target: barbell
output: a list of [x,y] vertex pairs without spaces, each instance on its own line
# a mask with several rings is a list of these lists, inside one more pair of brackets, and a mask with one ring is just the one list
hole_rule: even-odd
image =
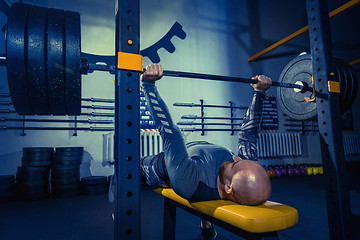
[[[13,3],[9,11],[6,32],[6,55],[1,57],[0,64],[6,65],[10,93],[15,110],[21,115],[81,115],[81,75],[96,70],[115,72],[115,66],[109,66],[90,64],[82,56],[90,55],[81,53],[80,13],[30,5],[19,3]],[[307,54],[295,58],[283,69],[278,82],[273,81],[272,85],[278,88],[279,104],[287,115],[296,119],[307,119],[316,115],[316,104],[312,102],[305,102],[302,97],[312,97],[313,91],[311,78],[312,74],[311,56]],[[357,92],[357,81],[356,76],[348,64],[340,60],[336,60],[337,69],[336,73],[339,80],[341,92],[340,99],[343,113],[349,108],[353,102]],[[163,76],[247,83],[257,83],[255,79],[205,74],[165,70]]]

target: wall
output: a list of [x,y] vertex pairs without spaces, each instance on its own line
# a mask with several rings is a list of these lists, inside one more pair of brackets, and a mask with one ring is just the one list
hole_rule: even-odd
[[[281,1],[191,0],[166,1],[162,0],[147,1],[141,0],[141,29],[140,33],[141,49],[149,47],[161,38],[170,28],[175,21],[179,21],[187,35],[186,39],[173,38],[172,42],[177,50],[171,54],[164,49],[158,51],[164,69],[233,76],[249,77],[259,74],[266,74],[276,81],[284,66],[294,57],[301,52],[308,51],[309,45],[308,34],[304,34],[265,56],[262,60],[248,63],[248,58],[268,46],[294,32],[307,24],[305,1]],[[73,132],[61,131],[26,131],[26,136],[21,136],[21,131],[17,130],[0,131],[0,174],[15,174],[16,166],[20,165],[22,146],[84,146],[86,153],[82,170],[82,176],[93,175],[110,175],[114,169],[103,162],[103,135],[107,132],[78,132],[78,136],[73,136]],[[171,105],[176,102],[191,102],[198,103],[201,98],[207,104],[228,105],[230,101],[235,101],[236,105],[247,106],[250,102],[253,91],[250,85],[210,81],[164,77],[157,85],[162,96],[169,107],[175,122],[179,122],[182,115],[193,114],[200,115],[199,109],[175,107]],[[114,13],[114,1],[75,0],[69,1],[29,0],[25,3],[81,12],[82,44],[82,52],[104,55],[114,55],[115,36]],[[359,55],[358,33],[354,31],[359,25],[355,18],[360,9],[356,7],[346,13],[331,20],[334,43],[334,54],[348,61],[355,60]],[[104,72],[98,72],[82,76],[82,97],[114,98],[114,76]],[[236,151],[236,136],[231,136],[229,132],[208,132],[202,137],[199,132],[192,133],[186,132],[185,136],[186,140],[205,140],[223,145]],[[206,109],[205,116],[229,116],[229,110],[213,109]],[[7,92],[6,68],[2,67],[0,71],[0,92]],[[303,161],[320,162],[318,153],[309,145],[307,154],[308,158]],[[360,101],[358,96],[353,109],[356,130],[359,130],[360,111],[357,107]],[[348,1],[330,1],[328,9],[333,10]],[[304,146],[316,141],[311,134],[303,136]],[[0,51],[4,52],[4,38],[0,38]],[[238,110],[235,117],[242,117],[245,110]],[[0,25],[5,24],[6,18],[1,13]],[[295,163],[297,159],[284,159],[288,163]],[[276,95],[276,89],[269,89],[269,94]],[[144,58],[144,65],[149,64],[151,60]],[[279,118],[283,114],[279,111]]]

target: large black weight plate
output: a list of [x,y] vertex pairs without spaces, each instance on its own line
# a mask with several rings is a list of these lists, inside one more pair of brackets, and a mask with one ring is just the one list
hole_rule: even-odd
[[54,149],[51,147],[24,147],[23,150],[23,152],[52,152]]
[[22,158],[22,166],[37,166],[50,167],[52,162],[51,158],[44,158],[39,157],[35,158]]
[[56,184],[60,185],[67,184],[75,183],[80,181],[80,176],[70,175],[57,175],[53,177],[52,176],[51,182],[52,184]]
[[17,179],[16,177],[17,184],[29,183],[30,184],[35,184],[35,185],[39,183],[48,183],[49,181],[49,176],[31,175],[29,175],[17,174]]
[[350,101],[350,99],[353,94],[354,89],[353,82],[352,73],[350,69],[350,67],[348,63],[344,62],[343,67],[344,65],[344,70],[346,73],[346,89],[347,87],[346,93],[346,97],[343,98],[345,99],[343,103],[340,102],[340,109],[341,113],[343,113],[347,111],[351,106]]
[[37,151],[38,152],[33,152],[27,151],[29,152],[23,152],[23,158],[50,158],[54,155],[53,154],[52,152],[41,151],[43,152]]
[[7,64],[7,71],[10,91],[15,110],[22,115],[80,115],[81,111],[81,79],[80,66],[81,62],[80,17],[79,13],[61,10],[52,9],[24,4],[14,3],[10,9],[8,19],[6,38]]
[[50,110],[48,105],[47,92],[48,85],[47,82],[45,68],[46,59],[45,32],[45,28],[47,9],[45,8],[32,6],[30,8],[27,25],[27,62],[28,66],[27,70],[29,89],[29,95],[32,106],[35,114],[40,115],[50,115]]
[[40,189],[47,190],[49,187],[49,182],[47,181],[38,181],[34,182],[20,181],[22,182],[18,182],[17,185],[19,189],[24,189],[29,190],[29,191],[34,189],[35,190]]
[[84,148],[82,147],[59,147],[55,149],[56,153],[63,152],[67,152],[82,153]]
[[341,90],[340,97],[340,112],[343,113],[350,107],[349,104],[350,95],[353,87],[352,77],[350,72],[349,69],[349,65],[344,61],[336,58],[335,63],[338,67],[340,72],[342,72],[339,82],[340,82],[340,92]]
[[91,176],[89,177],[83,177],[81,180],[82,187],[83,186],[90,186],[92,185],[107,186],[108,182],[107,177],[105,176]]
[[336,65],[336,70],[335,75],[337,75],[339,80],[340,88],[340,99],[339,97],[340,106],[344,103],[346,95],[346,79],[344,75],[344,72],[339,59],[334,59],[335,67]]
[[83,193],[81,194],[88,195],[93,195],[106,194],[108,192],[108,188],[106,187],[100,186],[102,187],[94,186],[88,187],[90,186],[86,187],[82,187],[81,192]]
[[53,165],[80,165],[82,161],[82,157],[76,156],[70,156],[58,157],[58,156],[53,159]]
[[29,175],[38,175],[42,176],[50,174],[49,173],[49,168],[47,167],[42,167],[24,166],[20,166],[17,168],[17,172],[18,174]]
[[[295,119],[302,120],[308,119],[314,117],[317,113],[316,106],[316,102],[305,102],[302,97],[314,98],[313,93],[309,91],[303,93],[299,92],[295,92],[293,88],[277,88],[278,101],[280,106],[284,113],[290,117]],[[279,82],[295,84],[298,80],[299,81],[307,83],[309,87],[312,87],[312,59],[311,54],[306,54],[298,56],[292,60],[286,65],[279,78]]]
[[26,157],[50,157],[53,155],[54,149],[50,147],[24,147],[23,150],[23,156]]
[[15,176],[13,175],[0,175],[0,185],[5,185],[14,183],[15,179]]
[[81,57],[81,43],[80,20],[80,14],[76,12],[65,11],[65,47],[66,45],[65,54],[65,78],[66,100],[66,109],[68,115],[81,115],[81,74],[80,69]]
[[51,164],[52,159],[53,155],[53,148],[49,148],[41,147],[39,148],[23,148],[22,166],[50,166]]
[[29,98],[29,91],[27,73],[28,63],[26,59],[26,51],[25,47],[27,43],[25,41],[25,29],[27,16],[30,6],[17,3],[14,3],[11,7],[8,16],[6,35],[6,50],[7,56],[6,62],[8,83],[13,105],[18,114],[23,115],[30,115],[34,113]]
[[351,95],[349,101],[349,105],[351,106],[354,102],[355,99],[357,95],[358,89],[358,81],[357,76],[353,69],[350,66],[350,71],[352,76],[353,84],[352,94]]
[[64,57],[64,50],[63,46],[64,40],[64,26],[65,12],[61,10],[53,9],[49,9],[47,13],[47,72],[49,88],[48,89],[48,94],[49,104],[50,110],[53,115],[62,115],[66,113],[65,102],[65,89],[64,74],[65,70]]
[[81,159],[83,155],[83,152],[56,152],[55,155],[56,158],[69,157],[71,157],[76,158],[76,157]]
[[15,183],[11,183],[13,184],[1,185],[0,186],[0,194],[5,195],[11,193],[15,190]]
[[51,169],[51,171],[54,176],[59,175],[64,175],[68,174],[78,176],[80,176],[80,166],[78,165],[60,165],[56,166],[53,166]]
[[351,67],[347,62],[343,61],[342,60],[342,65],[347,77],[346,78],[347,84],[346,101],[345,101],[340,105],[341,113],[343,113],[350,109],[351,105],[352,105],[355,98],[357,94],[357,80],[356,75],[353,74],[353,71]]

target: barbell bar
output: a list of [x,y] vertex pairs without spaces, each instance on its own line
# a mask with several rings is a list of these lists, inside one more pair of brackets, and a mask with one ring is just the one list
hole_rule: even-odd
[[[254,79],[237,77],[225,76],[217,75],[205,74],[186,72],[174,71],[168,70],[164,70],[163,73],[164,76],[174,77],[187,78],[198,79],[209,80],[213,80],[231,82],[236,82],[243,83],[256,84],[258,81]],[[308,90],[307,86],[301,85],[300,84],[284,83],[273,81],[272,82],[272,86],[279,87],[290,88],[295,89],[293,88],[299,89],[302,91],[306,91]]]
[[[139,72],[143,72],[142,55],[123,53],[117,53],[118,66],[88,63],[84,53],[81,53],[80,14],[75,12],[47,8],[18,3],[13,3],[9,12],[6,33],[6,55],[0,55],[0,65],[6,65],[10,92],[15,110],[21,115],[81,115],[81,75],[95,70],[113,72],[117,69]],[[281,89],[287,89],[295,96],[302,99],[304,95],[312,94],[312,83],[307,80],[307,74],[303,79],[298,77],[290,78],[286,76],[286,82],[281,76],[278,82],[273,81],[272,85]],[[257,83],[255,79],[206,74],[165,70],[163,76],[233,82],[248,83]],[[357,91],[349,88],[351,84],[344,84],[351,78],[355,79],[353,73],[347,65],[341,72],[344,77],[342,87],[345,93],[351,92],[351,96],[341,96],[346,106],[351,105]],[[301,113],[290,116],[296,119],[308,118],[312,116]],[[287,65],[282,72],[287,72],[291,66]],[[133,62],[132,57],[135,57],[136,67],[131,66]],[[309,67],[306,71],[311,75],[311,67],[305,64]],[[357,87],[357,82],[351,85]],[[281,105],[287,101],[280,101]],[[308,105],[313,107],[313,102]]]

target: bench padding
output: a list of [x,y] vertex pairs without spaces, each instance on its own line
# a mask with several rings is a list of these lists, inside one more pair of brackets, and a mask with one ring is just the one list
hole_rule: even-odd
[[274,202],[268,201],[261,205],[255,206],[247,206],[238,204],[231,201],[223,200],[217,200],[198,202],[190,204],[187,200],[179,196],[170,188],[159,188],[154,190],[156,192],[166,197],[186,206],[230,224],[243,230],[253,233],[261,233],[279,231],[289,228],[297,224],[298,220],[298,213],[296,209],[289,206]]

